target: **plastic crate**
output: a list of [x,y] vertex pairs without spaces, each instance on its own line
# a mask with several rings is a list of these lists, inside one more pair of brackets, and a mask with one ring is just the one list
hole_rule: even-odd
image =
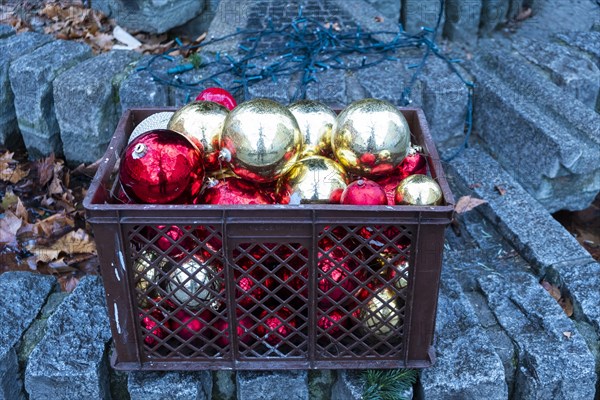
[[[136,124],[151,114],[170,109],[132,109],[123,114],[84,202],[88,220],[94,231],[106,294],[114,345],[112,364],[117,369],[130,370],[378,368],[427,367],[434,363],[433,340],[445,228],[452,220],[454,202],[422,111],[416,108],[401,108],[411,130],[413,143],[422,146],[427,157],[429,173],[441,186],[445,198],[442,206],[389,206],[287,205],[247,206],[114,204],[115,179],[120,157]],[[189,274],[183,271],[181,257],[201,255],[205,265]],[[202,286],[202,290],[182,296],[182,279]]]

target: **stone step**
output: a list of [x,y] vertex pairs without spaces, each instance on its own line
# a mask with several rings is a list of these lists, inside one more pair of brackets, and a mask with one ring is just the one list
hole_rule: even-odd
[[474,127],[489,150],[508,171],[539,201],[551,212],[561,209],[580,209],[588,206],[600,189],[600,114],[586,112],[585,106],[551,83],[534,68],[523,63],[522,59],[501,50],[490,50],[480,55],[470,69],[477,79],[478,86],[475,94]]
[[109,397],[108,361],[106,355],[107,344],[111,337],[102,282],[98,276],[87,276],[81,280],[73,293],[64,300],[48,320],[45,336],[33,350],[29,358],[25,372],[25,387],[30,399],[48,399],[65,400],[75,398],[103,399]]
[[44,304],[56,281],[54,277],[24,272],[6,272],[0,275],[0,293],[2,293],[2,311],[0,315],[0,400],[12,400],[25,399],[25,393],[23,389],[23,381],[20,370],[19,361],[17,355],[17,348],[23,335],[38,315]]
[[133,372],[129,373],[128,384],[128,389],[131,400],[160,400],[164,399],[181,400],[193,399],[198,400],[211,400],[213,382],[210,371],[185,372],[175,371],[166,372],[158,371],[156,372]]

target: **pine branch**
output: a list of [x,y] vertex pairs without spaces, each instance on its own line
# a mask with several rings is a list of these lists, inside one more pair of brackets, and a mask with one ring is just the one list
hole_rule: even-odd
[[363,400],[408,400],[402,395],[409,390],[416,381],[418,374],[417,370],[407,369],[401,369],[397,370],[368,370],[363,373],[364,390],[363,393]]

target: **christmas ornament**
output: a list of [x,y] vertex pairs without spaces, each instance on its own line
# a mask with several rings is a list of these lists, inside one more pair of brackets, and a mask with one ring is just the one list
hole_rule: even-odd
[[198,309],[204,307],[210,307],[215,310],[219,309],[223,303],[215,297],[223,290],[223,284],[217,275],[218,269],[211,265],[202,262],[197,255],[195,255],[186,259],[177,266],[169,273],[169,280],[166,286],[166,290],[170,293],[172,300],[190,309]]
[[[244,317],[240,319],[237,319],[236,334],[239,341],[248,345],[252,343],[253,339],[251,332],[254,326],[254,320],[249,317]],[[226,319],[222,318],[216,321],[213,325],[217,332],[217,337],[216,344],[223,348],[230,344],[229,327],[229,323]]]
[[144,342],[147,346],[154,347],[159,343],[157,339],[165,339],[167,335],[166,331],[159,325],[162,324],[169,330],[165,315],[160,310],[156,309],[148,314],[149,309],[139,314],[141,321],[143,337]]
[[327,334],[333,337],[338,337],[342,333],[342,329],[346,324],[346,314],[338,309],[336,309],[324,315],[318,319],[317,324],[318,327]]
[[[159,257],[157,253],[151,250],[147,250],[142,253],[140,257],[133,261],[133,265],[135,273],[134,277],[135,287],[138,292],[139,298],[139,306],[143,308],[149,308],[149,299],[155,297],[155,289],[153,288],[160,276],[160,270],[168,264],[164,259],[157,263],[156,262]],[[155,262],[154,266],[150,265]]]
[[419,206],[434,205],[438,205],[442,204],[443,196],[440,186],[431,178],[425,175],[419,175],[412,175],[404,179],[399,185],[396,190],[395,200],[396,204],[403,205],[415,205]]
[[217,103],[225,107],[229,110],[233,109],[237,106],[237,102],[231,93],[224,89],[217,87],[211,87],[204,90],[196,97],[195,101],[209,101]]
[[220,164],[218,159],[219,151],[219,139],[223,129],[224,122],[229,112],[224,106],[210,101],[198,101],[187,104],[174,113],[168,124],[168,129],[178,132],[184,135],[200,148],[204,148],[204,166],[206,170],[214,171],[220,169]]
[[221,149],[220,156],[222,160],[230,164],[232,171],[241,178],[258,183],[273,182],[291,168],[292,164],[296,161],[302,145],[302,137],[295,118],[287,108],[271,100],[265,99],[253,99],[242,104],[235,108],[226,119],[220,145]]
[[408,278],[409,263],[405,259],[401,259],[394,261],[392,259],[389,255],[382,254],[382,257],[386,259],[389,266],[387,269],[382,272],[388,281],[393,283],[391,284],[398,290],[402,290],[408,286],[407,276]]
[[[147,240],[153,241],[155,246],[163,253],[169,255],[174,260],[179,260],[186,255],[185,249],[193,250],[194,244],[193,239],[189,238],[185,238],[185,232],[178,226],[173,225],[168,227],[165,225],[158,225],[153,227],[149,226],[143,229],[142,233]],[[190,228],[188,225],[186,229]]]
[[188,340],[200,334],[210,323],[215,316],[208,310],[204,310],[198,315],[194,315],[184,310],[180,310],[175,313],[175,318],[171,320],[171,329],[179,335],[183,340]]
[[340,165],[328,158],[320,156],[312,156],[296,162],[287,173],[278,180],[276,187],[276,196],[281,204],[322,203],[329,203],[332,199],[335,200],[339,189],[347,188],[345,172]]
[[353,258],[347,257],[347,252],[340,247],[333,247],[326,253],[322,252],[318,252],[318,266],[319,270],[318,281],[318,288],[321,293],[319,301],[319,305],[324,308],[328,307],[335,303],[341,302],[346,297],[356,289],[357,285],[353,272],[356,268],[357,264]]
[[292,266],[289,268],[282,268],[278,271],[278,275],[283,282],[285,283],[286,287],[294,291],[302,297],[306,299],[308,296],[308,269],[304,266]]
[[384,188],[388,201],[388,205],[395,205],[395,197],[396,189],[402,180],[411,175],[418,174],[426,174],[427,168],[427,161],[419,146],[411,146],[409,150],[409,154],[405,157],[401,164],[388,175],[374,178],[374,180]]
[[373,181],[365,179],[360,179],[349,184],[347,188],[343,192],[341,196],[341,204],[352,205],[388,205],[388,200],[385,191],[380,185]]
[[290,105],[288,108],[295,118],[297,122],[303,138],[303,147],[299,159],[315,155],[327,156],[331,154],[331,133],[336,121],[337,115],[326,105],[320,102],[312,100],[301,100]]
[[174,112],[159,112],[149,116],[140,122],[135,128],[131,134],[129,138],[128,143],[130,143],[138,137],[144,133],[154,130],[161,129],[167,129],[168,123],[172,116],[173,116]]
[[373,334],[380,338],[384,338],[394,332],[401,323],[401,318],[398,301],[393,290],[387,287],[384,287],[372,297],[360,311],[359,318],[363,325],[363,330],[368,334]]
[[284,340],[293,333],[297,325],[296,321],[293,317],[293,313],[286,307],[282,307],[277,312],[273,313],[266,310],[263,310],[259,317],[261,320],[260,324],[256,327],[256,334],[260,337],[265,338],[268,343],[273,346],[277,346]]
[[341,164],[348,172],[361,176],[371,177],[390,173],[394,168],[398,166],[407,154],[410,143],[410,131],[407,121],[397,108],[389,102],[373,99],[364,99],[351,104],[338,115],[335,129],[332,133],[332,146],[334,154]]
[[246,205],[255,204],[273,204],[272,198],[265,194],[256,186],[244,180],[237,178],[228,178],[220,181],[212,180],[208,183],[208,186],[202,195],[200,202],[203,204],[216,204],[225,205],[242,204]]
[[[253,277],[247,276],[243,276],[237,279],[236,290],[236,304],[246,309],[249,309],[259,301],[263,299],[266,293],[262,286],[258,282],[261,277],[261,273],[255,273]],[[272,286],[273,282],[272,278],[268,278],[262,283],[266,287]]]
[[161,204],[175,202],[181,199],[196,196],[200,189],[204,178],[204,171],[202,163],[203,152],[194,145],[184,136],[176,132],[168,130],[153,130],[140,136],[129,144],[122,159],[119,174],[119,179],[128,196],[144,203]]

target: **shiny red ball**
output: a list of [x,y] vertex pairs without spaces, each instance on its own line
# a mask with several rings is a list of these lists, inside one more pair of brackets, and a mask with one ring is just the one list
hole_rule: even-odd
[[321,252],[318,253],[319,260],[318,265],[319,270],[318,283],[319,292],[321,292],[319,303],[319,307],[326,308],[335,303],[343,303],[349,294],[356,288],[357,284],[356,277],[352,274],[357,265],[356,261],[352,258],[347,258],[347,252],[339,247],[335,247],[328,254]]
[[199,203],[208,204],[233,205],[245,205],[268,204],[273,204],[273,200],[269,196],[265,194],[257,187],[251,183],[238,178],[227,178],[217,182],[205,190]]
[[261,287],[260,278],[261,273],[255,273],[256,276],[251,277],[249,276],[243,276],[237,279],[236,303],[240,306],[246,309],[249,309],[263,299],[266,293],[264,287],[268,288],[272,286],[273,282],[272,278],[267,278],[263,281]]
[[388,201],[385,190],[380,185],[373,181],[365,179],[360,179],[349,184],[343,192],[340,199],[341,204],[350,205],[387,205]]
[[270,344],[274,346],[279,344],[294,332],[297,325],[295,318],[293,318],[293,313],[287,308],[283,307],[277,311],[274,315],[265,310],[260,314],[261,323],[256,327],[256,334],[266,340]]
[[395,205],[395,193],[397,187],[403,179],[411,175],[418,174],[426,174],[427,170],[427,161],[424,155],[420,153],[413,152],[406,156],[400,165],[387,175],[380,177],[374,180],[384,189],[388,201],[387,205]]
[[237,102],[231,93],[224,89],[217,87],[211,87],[204,90],[196,97],[195,101],[211,101],[222,105],[231,110],[237,106]]
[[175,318],[171,322],[171,329],[174,331],[182,327],[177,333],[183,340],[188,340],[201,333],[214,317],[208,310],[203,311],[199,316],[195,316],[183,310],[180,310],[175,313]]
[[161,327],[159,323],[162,323],[168,330],[168,326],[165,315],[159,310],[154,310],[148,315],[141,313],[140,312],[141,324],[144,329],[144,343],[151,347],[157,346],[158,342],[157,338],[162,339],[166,338],[167,334],[165,330]]
[[[254,326],[254,321],[249,317],[245,317],[237,320],[236,334],[240,342],[250,345],[253,339],[250,333]],[[225,318],[220,318],[213,324],[213,328],[217,330],[217,337],[216,344],[221,347],[225,347],[229,345],[231,341],[230,338],[229,323]]]
[[331,336],[335,337],[339,336],[342,332],[342,327],[345,327],[346,317],[345,313],[337,309],[336,309],[319,318],[317,322],[317,326],[326,333]]
[[124,189],[129,197],[142,203],[162,204],[179,202],[183,203],[187,202],[199,192],[204,178],[203,151],[190,142],[186,137],[176,132],[168,130],[152,130],[138,137],[127,146],[120,166],[119,178]]

